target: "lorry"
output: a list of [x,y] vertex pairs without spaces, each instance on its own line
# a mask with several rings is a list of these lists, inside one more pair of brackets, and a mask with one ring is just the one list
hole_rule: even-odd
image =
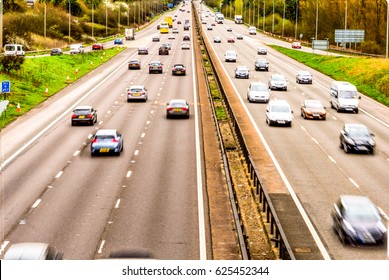
[[126,28],[125,31],[125,39],[128,40],[135,40],[135,32],[133,28]]
[[173,17],[170,15],[169,15],[165,17],[165,22],[167,22],[169,26],[169,28],[172,28],[173,24]]
[[224,15],[220,13],[221,14],[217,14],[216,13],[215,18],[216,23],[221,24],[223,24],[224,20]]
[[235,15],[234,20],[235,20],[235,24],[243,24],[243,22],[242,15]]

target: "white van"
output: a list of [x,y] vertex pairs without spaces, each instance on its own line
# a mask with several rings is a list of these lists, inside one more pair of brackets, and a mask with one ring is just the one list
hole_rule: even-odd
[[250,26],[249,29],[249,34],[252,35],[256,35],[256,27],[252,26]]
[[343,111],[353,112],[358,113],[359,109],[359,101],[361,97],[358,93],[356,87],[348,82],[342,81],[333,81],[331,85],[330,92],[330,103],[331,107],[337,110],[338,112]]
[[23,51],[23,46],[19,44],[6,44],[4,47],[4,56],[24,56],[25,54],[24,49]]
[[84,53],[84,47],[80,44],[72,44],[74,45],[70,45],[70,54],[73,54]]

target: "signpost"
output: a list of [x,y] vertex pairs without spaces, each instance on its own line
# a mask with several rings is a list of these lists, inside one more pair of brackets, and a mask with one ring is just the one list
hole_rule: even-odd
[[10,89],[11,85],[10,81],[4,80],[6,81],[2,81],[2,86],[1,90],[2,88],[1,92],[4,93],[10,93]]
[[315,50],[328,50],[329,46],[329,41],[327,40],[313,40],[312,43],[312,49]]

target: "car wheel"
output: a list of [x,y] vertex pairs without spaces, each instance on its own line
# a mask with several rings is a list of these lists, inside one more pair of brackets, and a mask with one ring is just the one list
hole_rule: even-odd
[[71,121],[71,126],[72,126],[76,125],[72,122],[74,121]]
[[359,113],[359,109],[357,109],[354,111],[357,115]]
[[332,109],[336,109],[335,108],[333,105],[332,101],[330,101],[330,105]]
[[349,149],[346,144],[342,143],[344,152],[347,154],[349,151]]
[[373,148],[370,149],[370,154],[373,155],[374,155],[375,151],[375,149]]
[[297,79],[296,78],[296,83],[299,84],[299,80]]

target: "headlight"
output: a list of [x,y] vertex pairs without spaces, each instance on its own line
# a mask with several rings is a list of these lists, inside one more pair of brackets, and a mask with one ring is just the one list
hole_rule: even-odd
[[368,143],[370,146],[375,146],[375,141],[371,140],[369,140]]
[[352,234],[356,234],[355,230],[354,229],[348,221],[344,220],[343,219],[343,223],[345,227],[347,230],[348,231],[352,233]]
[[350,138],[345,138],[345,139],[348,144],[355,145],[355,142]]
[[377,224],[377,226],[382,233],[385,233],[387,230],[384,224],[380,221],[378,221]]

